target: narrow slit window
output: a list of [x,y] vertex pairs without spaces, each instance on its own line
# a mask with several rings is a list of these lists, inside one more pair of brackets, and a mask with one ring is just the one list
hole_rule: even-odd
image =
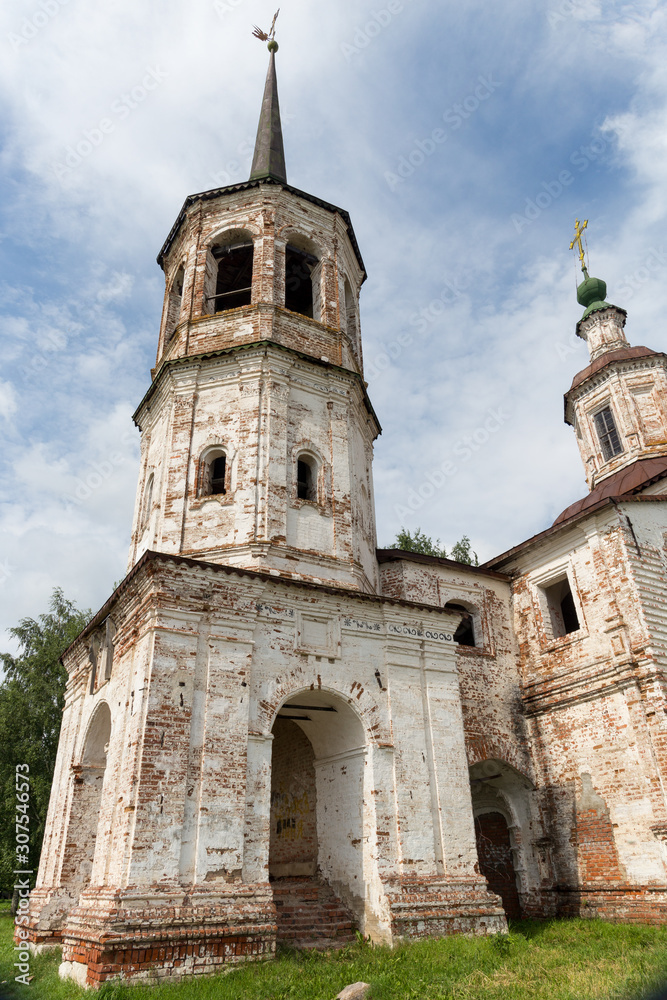
[[217,272],[215,290],[215,294],[209,297],[213,300],[213,312],[217,313],[251,304],[253,260],[253,243],[247,243],[240,245],[225,247],[213,247],[212,252],[213,256],[217,262]]
[[288,245],[286,249],[285,262],[285,308],[313,319],[314,311],[313,279],[312,275],[313,269],[318,263],[317,258],[311,254]]
[[317,501],[317,483],[316,470],[313,463],[305,458],[297,460],[297,497],[302,500]]
[[606,461],[623,452],[623,449],[611,410],[608,407],[595,414],[594,420],[604,457]]
[[454,640],[460,645],[473,647],[476,645],[474,631],[473,617],[470,611],[460,604],[454,602],[445,604],[445,609],[459,613],[461,616],[461,620],[454,633]]

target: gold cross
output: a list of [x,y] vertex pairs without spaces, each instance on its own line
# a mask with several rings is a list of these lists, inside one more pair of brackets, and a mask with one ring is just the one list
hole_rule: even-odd
[[588,220],[585,220],[582,226],[577,218],[575,221],[575,235],[573,240],[568,247],[572,250],[575,246],[575,242],[578,246],[580,263],[582,271],[586,274],[586,267],[584,261],[584,250],[582,244],[582,235],[588,224]]

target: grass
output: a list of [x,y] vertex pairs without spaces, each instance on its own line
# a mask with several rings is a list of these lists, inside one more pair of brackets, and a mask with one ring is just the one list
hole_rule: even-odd
[[[96,995],[105,1000],[332,1000],[345,985],[361,980],[371,984],[370,1000],[555,1000],[635,1000],[667,981],[667,927],[616,925],[586,920],[513,922],[509,936],[493,938],[451,938],[413,942],[392,950],[372,947],[362,942],[333,954],[281,952],[274,962],[233,967],[226,975],[186,979],[179,983],[156,986],[108,984]],[[0,996],[20,1000],[81,1000],[92,995],[70,981],[62,982],[58,976],[59,952],[31,958],[32,981],[28,987],[13,982],[12,921],[5,907],[0,909],[0,982]]]

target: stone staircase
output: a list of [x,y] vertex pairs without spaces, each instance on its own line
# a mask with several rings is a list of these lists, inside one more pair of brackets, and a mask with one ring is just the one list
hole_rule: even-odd
[[355,922],[353,916],[324,880],[314,877],[291,877],[279,878],[272,882],[272,886],[277,915],[277,944],[302,950],[340,948],[355,941]]

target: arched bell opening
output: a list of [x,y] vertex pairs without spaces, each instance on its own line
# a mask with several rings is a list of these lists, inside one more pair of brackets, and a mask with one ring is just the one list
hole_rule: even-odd
[[366,753],[364,728],[358,716],[346,702],[329,692],[309,690],[288,699],[279,710],[273,724],[269,861],[269,876],[276,891],[284,880],[307,879],[324,881],[350,911],[363,929],[366,897],[364,873],[364,788]]
[[101,803],[107,760],[108,745],[111,737],[111,715],[108,703],[102,702],[96,708],[89,725],[79,763],[73,767],[73,784],[69,814],[69,820],[61,873],[61,884],[71,891],[80,893],[90,883],[95,852]]

